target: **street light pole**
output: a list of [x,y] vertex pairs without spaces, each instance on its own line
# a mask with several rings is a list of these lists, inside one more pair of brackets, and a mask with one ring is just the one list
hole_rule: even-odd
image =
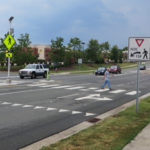
[[[7,82],[10,83],[11,83],[10,74],[10,57],[8,57],[8,77]],[[9,19],[9,26],[10,24],[9,31],[10,36],[11,34],[11,23],[14,18],[12,15]],[[7,51],[10,52],[10,50]]]

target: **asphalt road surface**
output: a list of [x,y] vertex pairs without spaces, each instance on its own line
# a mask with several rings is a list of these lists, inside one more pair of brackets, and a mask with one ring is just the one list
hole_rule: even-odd
[[[25,146],[33,143],[39,140],[57,133],[62,131],[84,121],[88,121],[89,119],[112,109],[136,98],[136,79],[137,81],[136,69],[129,69],[125,70],[124,69],[122,74],[112,75],[110,80],[113,91],[109,91],[107,87],[103,90],[99,88],[103,83],[102,76],[96,76],[93,74],[55,75],[51,75],[49,81],[41,78],[35,79],[24,79],[22,80],[18,78],[17,74],[11,74],[12,83],[15,83],[8,86],[4,84],[4,82],[7,76],[7,73],[0,73],[0,149],[5,150],[16,150]],[[140,71],[140,96],[146,93],[150,92],[150,68],[144,71]]]

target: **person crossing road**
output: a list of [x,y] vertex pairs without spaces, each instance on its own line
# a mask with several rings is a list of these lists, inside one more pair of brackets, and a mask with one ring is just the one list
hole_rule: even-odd
[[101,89],[105,89],[104,88],[107,83],[108,85],[109,90],[112,90],[111,85],[109,79],[109,69],[108,67],[104,75],[104,77],[103,79],[105,80],[103,86],[102,84]]

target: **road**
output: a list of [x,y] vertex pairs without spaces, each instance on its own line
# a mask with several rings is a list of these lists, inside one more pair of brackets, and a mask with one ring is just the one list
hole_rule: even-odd
[[[0,76],[0,144],[0,149],[7,150],[16,150],[39,140],[57,133],[62,131],[84,121],[88,121],[89,119],[112,109],[136,98],[136,69],[128,69],[124,70],[122,74],[113,75],[110,80],[113,90],[109,91],[107,88],[103,90],[99,88],[103,83],[102,76],[96,76],[93,74],[85,74],[55,75],[51,75],[50,80],[48,81],[41,78],[35,79],[19,79],[15,73],[10,75],[14,84],[8,86],[3,84],[6,78],[7,73],[1,73]],[[144,95],[144,94],[149,92],[150,86],[149,82],[150,80],[150,68],[144,71],[140,71],[140,95]]]

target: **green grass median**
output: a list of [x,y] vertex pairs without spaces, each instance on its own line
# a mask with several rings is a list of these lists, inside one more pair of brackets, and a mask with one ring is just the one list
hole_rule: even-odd
[[134,105],[119,113],[102,121],[97,123],[91,127],[84,130],[66,139],[64,139],[60,141],[55,144],[53,144],[48,147],[44,147],[40,150],[120,150],[127,144],[149,123],[150,123],[150,97],[149,97],[139,102],[139,112],[137,115],[136,110],[136,106]]

